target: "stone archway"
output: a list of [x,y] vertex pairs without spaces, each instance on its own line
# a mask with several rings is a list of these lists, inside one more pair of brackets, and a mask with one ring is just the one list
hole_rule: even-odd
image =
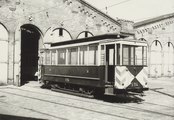
[[29,81],[37,80],[37,78],[36,73],[38,72],[39,60],[39,50],[41,45],[42,34],[39,28],[34,25],[30,24],[25,24],[21,26],[20,27],[16,32],[15,37],[15,65],[14,75],[15,83],[20,86],[21,85],[23,85]]
[[164,65],[163,70],[164,76],[173,76],[174,72],[174,47],[171,42],[167,42],[169,43],[165,44],[163,51],[164,55],[164,64],[163,62]]
[[150,57],[150,76],[153,77],[161,77],[162,73],[162,48],[161,43],[157,40],[155,40],[152,44],[150,48],[150,54],[151,52]]

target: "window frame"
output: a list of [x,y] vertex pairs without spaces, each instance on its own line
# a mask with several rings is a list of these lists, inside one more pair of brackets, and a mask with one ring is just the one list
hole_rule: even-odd
[[[99,47],[98,46],[100,45],[93,44],[92,45],[88,45],[88,66],[98,66],[99,64],[98,59],[100,59],[98,54],[99,52]],[[90,58],[89,60],[90,53],[89,55],[90,49],[90,47],[95,47],[96,48],[94,52],[94,60],[93,58],[94,62],[93,60],[94,64],[90,64],[89,62]]]
[[[121,56],[122,60],[122,64],[120,65],[125,66],[147,66],[147,62],[148,62],[147,59],[148,59],[147,56],[147,46],[134,45],[122,44],[121,47],[122,45],[122,50],[121,54],[123,54]],[[136,64],[137,62],[136,57],[135,59],[136,55],[136,47],[141,47],[141,56],[142,56],[141,60],[141,64]],[[128,64],[124,64],[124,57],[123,59],[124,53],[124,46],[128,46]],[[133,55],[134,53],[133,60],[133,64],[131,64],[131,58],[132,60],[131,53],[131,49],[133,46]],[[145,52],[145,57],[144,55]],[[146,49],[144,49],[145,47]],[[146,64],[144,64],[145,62]]]
[[[57,62],[58,60],[57,65],[66,65],[67,63],[67,50],[64,48],[60,48],[62,49],[57,49],[58,53],[57,54]],[[60,58],[62,58],[58,56],[62,56],[59,54],[64,53],[63,56],[64,54],[64,58],[62,63],[59,62],[61,61]],[[62,52],[63,51],[65,52]]]
[[[49,49],[45,50],[45,61],[47,60],[48,59],[48,55],[46,55],[48,52],[49,54],[49,60],[46,64],[46,61],[45,64],[46,65],[61,65],[72,66],[99,66],[99,44],[88,44],[84,45],[80,45],[69,47],[64,47],[66,48],[60,47],[62,48],[57,48]],[[72,64],[72,60],[70,60],[71,49],[76,49],[76,63],[74,64]],[[89,64],[89,58],[90,46],[92,49],[90,50],[94,51],[95,54],[93,55],[96,55],[92,58],[94,58],[94,62],[93,63],[95,64]],[[85,53],[81,54],[83,55],[83,59],[85,60],[82,61],[81,59],[81,62],[84,62],[82,63],[80,63],[80,56],[81,48],[82,47],[86,46],[85,51],[87,53],[83,54]],[[54,64],[53,63],[52,59],[55,58]],[[61,57],[62,54],[65,57]],[[61,60],[59,59],[64,58]],[[54,54],[54,56],[51,55]],[[49,62],[51,63],[48,64],[48,63]],[[85,59],[88,58],[87,60]],[[94,46],[94,50],[93,49]],[[84,56],[85,54],[85,58]],[[55,52],[52,52],[53,51]]]
[[[51,50],[46,50],[45,53],[45,62],[44,60],[45,64],[46,65],[51,65]],[[49,53],[49,54],[48,55],[48,53]],[[49,61],[48,62],[48,60],[49,60]]]
[[[67,65],[78,65],[78,57],[79,59],[78,54],[78,47],[69,47],[71,48],[67,48],[67,52],[68,50],[67,54],[66,59],[67,57]],[[76,63],[74,63],[76,64],[72,63],[72,50],[75,49],[76,49],[75,54],[76,52]]]
[[[85,56],[84,56],[85,54],[87,57],[88,58],[88,54],[90,54],[88,52],[89,48],[88,50],[89,46],[87,45],[82,45],[84,46],[79,46],[79,52],[78,50],[79,54],[78,55],[79,65],[83,66],[84,64],[84,66],[88,65],[88,59],[86,61],[85,63]],[[81,52],[83,52],[83,55],[82,53],[83,56],[81,56]],[[85,53],[84,51],[86,50],[86,55]],[[86,48],[85,50],[83,49]],[[80,58],[82,57],[82,59]]]

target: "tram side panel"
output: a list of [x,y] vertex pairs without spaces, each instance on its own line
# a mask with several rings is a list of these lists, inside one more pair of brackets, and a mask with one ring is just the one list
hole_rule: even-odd
[[42,79],[43,81],[47,81],[61,83],[73,84],[78,85],[92,87],[98,87],[100,88],[104,86],[105,72],[105,66],[59,66],[45,65],[43,66],[42,67]]

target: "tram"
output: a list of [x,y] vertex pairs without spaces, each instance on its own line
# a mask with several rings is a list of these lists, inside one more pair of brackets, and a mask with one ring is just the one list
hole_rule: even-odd
[[112,34],[105,34],[102,35],[85,38],[73,40],[54,43],[50,44],[50,48],[42,50],[42,59],[43,63],[41,67],[41,79],[45,85],[50,85],[54,89],[67,90],[89,95],[98,95],[96,94],[110,95],[125,94],[123,93],[131,92],[142,93],[143,91],[148,90],[147,81],[147,45],[145,41],[134,40],[125,38],[118,38],[118,35]]

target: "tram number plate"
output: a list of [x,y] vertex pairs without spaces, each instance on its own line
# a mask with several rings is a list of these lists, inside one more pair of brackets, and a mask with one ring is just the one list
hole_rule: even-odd
[[132,82],[132,86],[134,87],[138,87],[138,85],[139,87],[138,82]]
[[136,87],[140,87],[138,82],[137,81],[133,81],[131,84],[131,86],[135,88]]

